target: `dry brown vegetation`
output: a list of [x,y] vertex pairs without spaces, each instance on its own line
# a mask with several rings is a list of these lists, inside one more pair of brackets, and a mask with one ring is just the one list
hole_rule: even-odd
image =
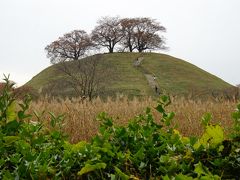
[[[115,100],[109,99],[103,101],[99,98],[92,101],[93,102],[85,101],[83,102],[79,99],[71,99],[73,100],[65,99],[54,99],[50,101],[46,98],[42,98],[42,99],[32,103],[31,107],[31,111],[36,110],[41,114],[41,112],[45,111],[41,119],[45,119],[45,122],[49,122],[50,117],[48,113],[50,111],[57,115],[62,114],[66,115],[63,126],[65,131],[69,136],[71,142],[76,142],[80,140],[88,140],[98,132],[98,123],[96,119],[97,115],[101,112],[106,112],[113,118],[115,123],[120,124],[125,124],[136,115],[144,114],[146,107],[151,107],[153,114],[156,119],[160,119],[160,114],[153,108],[157,105],[157,101],[150,98],[146,98],[141,100],[136,99],[130,100],[126,97],[119,97]],[[205,101],[203,102],[172,98],[172,104],[167,107],[167,111],[172,111],[176,113],[173,123],[178,125],[178,130],[184,135],[200,135],[202,131],[201,118],[207,111],[213,115],[213,123],[219,123],[228,131],[232,124],[231,114],[234,110],[238,102],[225,101],[221,102]]]

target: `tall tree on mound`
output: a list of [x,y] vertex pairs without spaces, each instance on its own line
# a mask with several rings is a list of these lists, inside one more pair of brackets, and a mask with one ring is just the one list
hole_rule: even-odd
[[123,36],[123,35],[120,23],[121,22],[119,18],[117,17],[104,17],[100,19],[99,19],[97,23],[98,24],[93,30],[91,36],[93,41],[97,46],[102,47],[106,47],[109,51],[109,53],[113,53],[116,45],[118,43],[122,40]]
[[148,18],[125,18],[121,20],[121,23],[122,29],[124,33],[124,38],[122,39],[122,43],[124,47],[129,49],[130,53],[131,52],[135,49],[136,49],[140,52],[142,52],[147,49],[151,50],[160,49],[165,49],[165,42],[163,37],[159,35],[159,32],[165,32],[166,30],[167,29],[163,26],[159,24],[161,23],[155,21],[154,19]]
[[136,18],[123,18],[125,19],[121,19],[121,24],[122,30],[124,34],[124,36],[121,42],[121,43],[123,47],[124,48],[128,48],[130,52],[134,52],[132,51],[137,48],[136,43],[135,32],[136,34],[135,30],[137,26],[138,20],[137,22]]
[[75,60],[77,60],[85,54],[85,52],[91,48],[93,44],[89,36],[85,31],[81,30],[75,30],[71,32],[64,34],[64,36],[63,37],[59,37],[57,41],[52,42],[50,45],[46,46],[45,50],[47,51],[47,57],[50,58],[51,63],[54,64],[61,62]]

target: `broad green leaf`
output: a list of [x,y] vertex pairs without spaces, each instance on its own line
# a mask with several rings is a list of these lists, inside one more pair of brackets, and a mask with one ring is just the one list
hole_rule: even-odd
[[158,112],[163,113],[165,112],[164,107],[163,109],[162,105],[159,104],[156,108],[155,108]]
[[9,133],[17,132],[19,126],[19,122],[17,120],[13,120],[13,121],[8,122],[5,127],[5,130]]
[[201,180],[220,180],[221,178],[219,176],[215,175],[216,176],[212,176],[206,175],[208,176],[203,176],[198,179]]
[[117,177],[113,174],[110,174],[110,176],[111,180],[115,180],[116,178]]
[[213,116],[209,113],[206,113],[202,118],[202,123],[205,127],[208,126],[210,121],[211,121],[212,117]]
[[0,168],[4,165],[6,160],[5,161],[2,157],[0,160]]
[[14,100],[7,108],[6,112],[7,122],[7,123],[12,121],[16,119],[17,117],[17,115],[15,111],[16,102]]
[[16,136],[6,136],[4,137],[3,138],[4,142],[5,140],[6,145],[9,145],[20,139],[20,137]]
[[205,168],[204,170],[202,163],[200,162],[196,164],[195,163],[195,167],[194,172],[198,174],[198,178],[199,177],[202,175],[206,175],[209,173],[205,171],[207,170]]
[[142,169],[146,167],[146,163],[142,162],[141,162],[139,166],[140,169]]
[[206,128],[205,132],[202,136],[198,141],[195,145],[194,143],[194,149],[198,149],[201,145],[205,148],[211,147],[209,148],[214,148],[221,143],[224,139],[224,133],[222,127],[221,127],[218,125],[208,125],[210,126],[206,126]]
[[175,113],[171,112],[166,114],[168,115],[165,117],[165,124],[166,126],[170,126],[171,122],[173,119],[175,115]]
[[181,138],[181,140],[183,143],[184,144],[190,144],[190,138],[189,137],[185,137],[185,136]]
[[108,142],[104,142],[104,143],[101,149],[102,151],[108,154],[108,155],[113,157],[115,154],[112,152],[113,146],[112,144]]
[[193,178],[186,175],[180,174],[176,176],[175,179],[176,180],[193,180]]
[[173,129],[173,133],[179,136],[180,140],[184,143],[182,144],[189,144],[190,142],[190,138],[188,137],[182,136],[178,130],[177,129]]
[[131,178],[126,174],[121,171],[118,167],[115,167],[116,174],[119,176],[121,180],[127,180]]
[[175,113],[174,112],[169,112],[171,113],[168,113],[167,117],[170,121],[171,120],[175,117]]
[[23,120],[23,119],[32,117],[32,115],[30,114],[25,114],[25,112],[24,111],[20,111],[16,114],[18,114],[18,118],[21,120]]
[[193,158],[192,151],[190,149],[186,149],[185,152],[185,156],[183,158],[192,162],[194,161],[194,156]]
[[232,113],[232,118],[236,120],[239,119],[240,119],[240,113],[239,112],[236,112]]
[[176,134],[180,136],[181,138],[181,136],[180,132],[176,129],[173,129],[174,134]]
[[167,176],[169,175],[166,175],[161,178],[164,180],[169,180],[171,179]]
[[85,151],[86,145],[89,144],[85,141],[81,141],[76,144],[72,144],[67,141],[65,141],[64,144],[64,149],[70,152],[76,153],[80,152],[81,153]]
[[19,152],[27,157],[27,156],[31,156],[31,154],[29,154],[31,147],[31,146],[27,141],[23,140],[19,140],[18,142],[17,140],[17,145],[19,149]]
[[72,151],[75,153],[80,152],[84,152],[85,148],[86,148],[87,142],[85,141],[81,141],[76,144],[73,144],[72,147]]
[[199,164],[195,164],[195,167],[194,172],[198,174],[198,179],[203,180],[207,180],[211,179],[216,180],[220,180],[221,178],[219,176],[215,175],[212,174],[207,167],[203,166],[201,162],[197,163]]
[[144,155],[145,150],[143,146],[138,150],[138,152],[137,153],[133,155],[134,159],[141,160],[143,160],[145,156],[145,153]]
[[79,177],[80,176],[87,173],[97,170],[101,169],[105,169],[106,167],[106,163],[97,163],[93,165],[90,164],[86,164],[78,173]]
[[169,155],[161,155],[160,160],[161,163],[168,163],[170,159]]
[[165,106],[169,105],[171,102],[171,100],[169,96],[165,95],[164,95],[160,97],[159,102]]

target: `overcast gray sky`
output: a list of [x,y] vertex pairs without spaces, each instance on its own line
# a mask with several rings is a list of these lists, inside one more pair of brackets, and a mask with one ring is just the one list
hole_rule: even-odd
[[96,24],[97,19],[103,16],[140,17],[150,17],[155,19],[162,23],[167,29],[165,36],[170,50],[166,53],[176,57],[181,58],[213,74],[234,85],[240,83],[240,0],[121,0],[117,1],[111,0],[0,0],[0,76],[2,80],[2,73],[11,74],[11,79],[21,85],[28,81],[35,75],[45,68],[50,65],[49,61],[46,57],[44,47],[64,34],[75,29],[83,29],[90,33]]

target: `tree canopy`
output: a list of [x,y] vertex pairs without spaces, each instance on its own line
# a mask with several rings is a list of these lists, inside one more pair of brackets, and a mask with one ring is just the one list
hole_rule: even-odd
[[140,52],[141,52],[148,49],[163,49],[165,48],[164,44],[165,44],[164,38],[159,35],[159,32],[165,32],[166,28],[159,23],[154,20],[150,18],[125,18],[121,20],[121,26],[124,33],[124,37],[122,43],[124,47],[128,48],[131,53],[134,49],[136,49]]
[[111,53],[113,53],[115,45],[121,41],[123,37],[122,27],[121,26],[120,19],[117,17],[104,17],[100,19],[99,19],[97,23],[98,24],[93,30],[91,35],[92,39],[93,42],[98,46],[102,47],[106,47],[109,51]]
[[83,56],[88,49],[93,45],[91,40],[88,34],[83,30],[75,30],[73,31],[65,34],[57,40],[51,43],[50,45],[46,46],[45,50],[47,51],[47,57],[50,58],[51,63],[54,64],[60,62],[62,62],[68,60],[77,60],[82,56]]
[[97,22],[97,24],[90,34],[88,34],[83,30],[75,30],[60,37],[55,41],[48,45],[45,49],[47,52],[47,57],[49,57],[52,64],[65,61],[73,60],[77,60],[81,57],[89,50],[93,48],[107,48],[109,53],[113,53],[116,47],[122,51],[127,51],[131,52],[135,51],[142,52],[146,50],[154,50],[165,49],[165,39],[160,33],[166,32],[166,28],[160,24],[160,23],[153,19],[145,17],[139,18],[130,18],[108,17],[101,17]]

